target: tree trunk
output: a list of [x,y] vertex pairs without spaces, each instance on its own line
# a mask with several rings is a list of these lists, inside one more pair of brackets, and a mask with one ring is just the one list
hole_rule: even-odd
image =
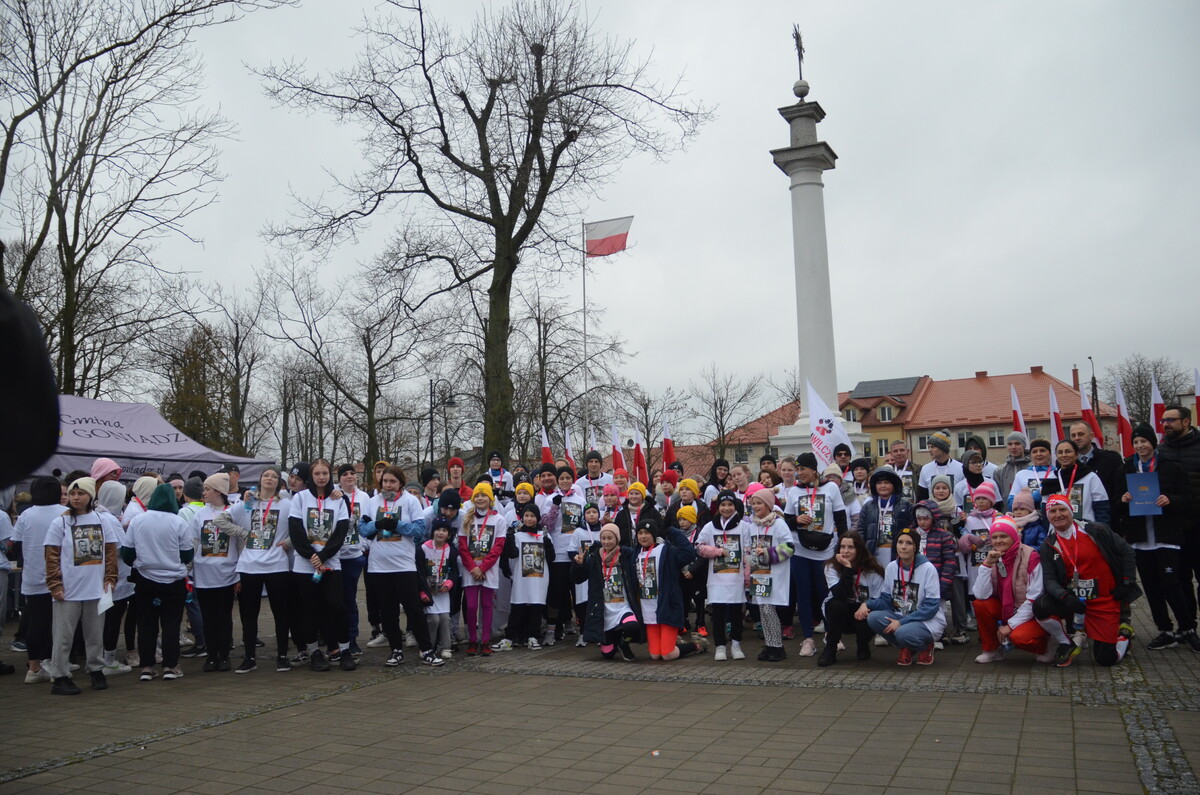
[[485,416],[483,450],[509,451],[512,440],[513,410],[513,387],[510,374],[508,345],[511,329],[510,304],[513,277],[516,267],[516,257],[499,245],[494,263],[491,284],[488,291],[488,317],[484,340],[485,347],[484,368],[484,410]]

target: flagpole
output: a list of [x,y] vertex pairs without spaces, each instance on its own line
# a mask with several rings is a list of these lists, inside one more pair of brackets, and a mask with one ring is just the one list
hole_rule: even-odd
[[589,402],[589,376],[588,355],[587,300],[586,277],[586,223],[581,218],[581,254],[583,317],[582,327],[583,331],[583,362],[585,391],[583,396],[584,422],[585,429],[590,427]]

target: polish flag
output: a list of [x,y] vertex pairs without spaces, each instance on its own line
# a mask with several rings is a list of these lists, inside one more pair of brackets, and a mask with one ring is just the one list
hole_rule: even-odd
[[1194,368],[1194,388],[1196,408],[1194,415],[1197,419],[1197,422],[1200,423],[1200,368]]
[[1028,434],[1016,391],[1015,386],[1010,384],[1010,392],[1013,416],[1013,430],[1022,433],[1028,440]]
[[585,224],[584,231],[586,257],[592,257],[607,256],[626,249],[628,234],[632,225],[633,215]]
[[1114,383],[1118,414],[1118,434],[1120,442],[1120,449],[1122,457],[1127,457],[1133,454],[1132,441],[1132,427],[1122,387],[1119,380],[1115,380]]
[[1080,390],[1081,404],[1081,411],[1083,420],[1090,426],[1098,444],[1102,449],[1104,446],[1104,436],[1099,422],[1094,412],[1086,391]]
[[574,458],[571,443],[570,435],[568,427],[564,427],[565,452],[564,456],[572,469],[576,474],[578,472]]
[[597,444],[596,439],[594,433],[594,428],[588,427],[589,439],[589,450],[597,450]]
[[626,469],[626,465],[623,455],[618,433],[614,424],[611,429],[612,455],[612,466],[614,470],[619,469]]
[[[664,470],[677,461],[674,445],[668,422],[664,420],[663,429],[662,456],[662,461]],[[1197,379],[1200,380],[1200,374]]]
[[650,488],[650,481],[646,459],[643,451],[642,442],[639,430],[635,428],[634,464],[633,479]]
[[1156,380],[1151,375],[1151,391],[1152,415],[1156,433],[1160,442],[1163,437],[1163,430],[1162,417],[1165,411],[1165,403],[1157,385]]
[[1062,439],[1062,417],[1052,385],[1049,389],[1050,423],[1050,437],[1052,451],[1056,450],[1059,443]]
[[544,425],[541,429],[541,441],[542,445],[541,450],[541,463],[546,464],[553,464],[554,460],[548,439],[547,433]]

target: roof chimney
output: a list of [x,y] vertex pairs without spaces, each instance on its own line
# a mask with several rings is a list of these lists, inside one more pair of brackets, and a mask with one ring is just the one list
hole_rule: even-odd
[[1074,390],[1079,391],[1080,387],[1079,370],[1077,366],[1073,366],[1072,371],[1072,385]]
[[1036,366],[1031,366],[1030,370],[1031,374],[1036,375],[1043,375],[1043,366],[1038,365]]
[[978,379],[986,379],[988,374],[986,370],[975,371],[975,377]]

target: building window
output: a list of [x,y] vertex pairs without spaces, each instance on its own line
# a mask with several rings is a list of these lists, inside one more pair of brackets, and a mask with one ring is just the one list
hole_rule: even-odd
[[859,422],[859,414],[857,409],[851,408],[846,408],[844,411],[845,420],[849,422]]
[[957,435],[957,448],[960,450],[965,450],[966,446],[967,440],[970,434],[966,432],[959,432]]
[[1006,440],[1007,433],[1002,430],[991,430],[988,434],[988,446],[994,448],[1006,447]]
[[927,435],[919,435],[917,438],[917,450],[921,452],[928,451],[929,447],[928,448],[929,436]]
[[890,422],[893,418],[893,407],[890,405],[880,405],[877,409],[877,415],[880,422]]
[[889,442],[885,439],[877,439],[877,454],[879,458],[885,457],[889,451]]
[[739,447],[735,451],[734,462],[740,464],[748,463],[749,457],[747,448]]

